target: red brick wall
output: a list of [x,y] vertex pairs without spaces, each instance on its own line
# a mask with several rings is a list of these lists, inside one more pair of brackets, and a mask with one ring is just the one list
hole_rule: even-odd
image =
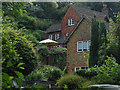
[[[70,7],[67,12],[63,19],[62,20],[62,34],[60,35],[65,36],[66,34],[67,32],[68,34],[69,35],[73,29],[76,25],[77,23],[80,19],[80,18],[72,7]],[[68,19],[71,19],[69,18],[74,18],[75,22],[75,25],[71,26],[68,26]]]
[[79,41],[90,40],[91,34],[90,35],[91,31],[91,25],[87,20],[83,20],[81,24],[80,24],[76,30],[70,38],[68,42],[67,43],[67,70],[68,74],[73,74],[74,70],[75,67],[78,66],[88,66],[88,59],[89,51],[85,52],[77,52],[77,41]]

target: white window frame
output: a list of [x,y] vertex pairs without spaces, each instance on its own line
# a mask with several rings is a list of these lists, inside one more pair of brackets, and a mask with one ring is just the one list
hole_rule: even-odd
[[[83,44],[84,41],[80,41],[77,42],[77,52],[84,52],[89,51],[90,44],[90,40],[85,40],[88,42],[86,43],[87,45],[86,44],[87,48],[86,49],[88,50],[84,51]],[[79,50],[79,43],[81,42],[81,46],[82,44],[81,49],[83,50],[79,51],[78,48]]]
[[78,66],[78,67],[74,67],[74,70],[76,73],[77,69],[78,68],[79,68],[79,69],[83,67],[86,69],[89,67],[87,66]]
[[50,41],[51,40],[53,40],[53,35],[51,33],[49,36]]
[[60,38],[60,34],[55,34],[55,40],[59,39]]
[[69,20],[68,18],[68,26],[71,26],[75,24],[75,19],[74,18],[70,18]]

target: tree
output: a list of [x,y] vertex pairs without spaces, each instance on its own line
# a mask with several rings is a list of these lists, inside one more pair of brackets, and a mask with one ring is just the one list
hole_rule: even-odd
[[92,17],[91,33],[91,43],[90,48],[89,61],[89,67],[92,67],[97,64],[98,60],[98,54],[99,44],[99,40],[98,42],[99,38],[99,23],[96,19],[96,17],[95,15],[93,19]]
[[[12,43],[16,42],[14,46],[15,47],[17,47],[15,49],[17,53],[17,55],[18,53],[21,58],[22,56],[22,59],[18,61],[25,63],[24,65],[23,65],[25,69],[23,70],[19,70],[25,75],[29,74],[33,69],[34,71],[34,69],[36,66],[36,61],[37,57],[36,59],[36,53],[33,47],[33,43],[32,45],[31,41],[28,41],[25,36],[21,35],[23,34],[19,32],[20,31],[14,30],[13,29],[9,27],[8,29],[4,30],[5,29],[2,30],[4,34],[4,38],[5,37]],[[6,54],[7,56],[7,53]]]
[[102,65],[103,64],[106,57],[106,53],[107,55],[106,51],[107,43],[107,39],[106,34],[107,34],[106,30],[106,26],[104,22],[100,22],[99,35],[99,51],[98,55],[99,55],[98,65]]
[[109,23],[109,30],[107,30],[107,39],[110,44],[112,43],[117,44],[116,31],[116,27],[115,22],[111,19],[113,18],[110,18]]
[[25,7],[26,3],[24,2],[3,2],[2,5],[2,9],[4,12],[4,16],[11,16],[16,18],[17,19],[20,17],[18,16],[22,16],[24,12],[25,14],[26,12]]
[[[22,57],[19,57],[21,56],[17,53],[15,43],[16,45],[17,41],[13,41],[12,43],[11,39],[8,39],[8,38],[5,34],[3,30],[2,35],[2,89],[6,88],[10,88],[14,87],[18,88],[22,86],[22,79],[24,79],[24,75],[18,70],[22,69],[22,70],[24,69],[23,64],[25,64],[21,61]],[[14,81],[16,84],[17,85],[14,85]]]
[[116,61],[120,64],[120,12],[119,11],[117,18],[117,27],[118,39],[118,58],[119,60]]

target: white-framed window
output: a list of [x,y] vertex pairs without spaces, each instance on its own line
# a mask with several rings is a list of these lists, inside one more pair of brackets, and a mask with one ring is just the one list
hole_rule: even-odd
[[77,52],[89,51],[90,44],[90,40],[86,41],[78,41],[77,44]]
[[49,39],[53,40],[53,35],[51,33],[49,36]]
[[55,34],[55,40],[59,39],[60,38],[60,34]]
[[70,18],[72,19],[68,19],[68,26],[70,26],[74,25],[75,20],[73,19],[75,18]]
[[75,67],[74,70],[75,72],[80,69],[87,69],[89,67],[87,66],[77,66],[79,67]]

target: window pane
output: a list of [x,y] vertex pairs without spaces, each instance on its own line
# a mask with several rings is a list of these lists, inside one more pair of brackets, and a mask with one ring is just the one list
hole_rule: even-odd
[[72,17],[71,21],[71,25],[74,25],[74,19]]
[[90,39],[88,42],[88,50],[89,52],[90,44]]
[[51,39],[53,39],[53,35],[49,35],[49,39],[53,40]]
[[87,51],[87,41],[83,41],[83,51]]
[[83,44],[81,43],[83,42],[78,42],[78,48],[77,46],[78,51],[82,51]]
[[68,19],[68,25],[70,25],[70,19]]

